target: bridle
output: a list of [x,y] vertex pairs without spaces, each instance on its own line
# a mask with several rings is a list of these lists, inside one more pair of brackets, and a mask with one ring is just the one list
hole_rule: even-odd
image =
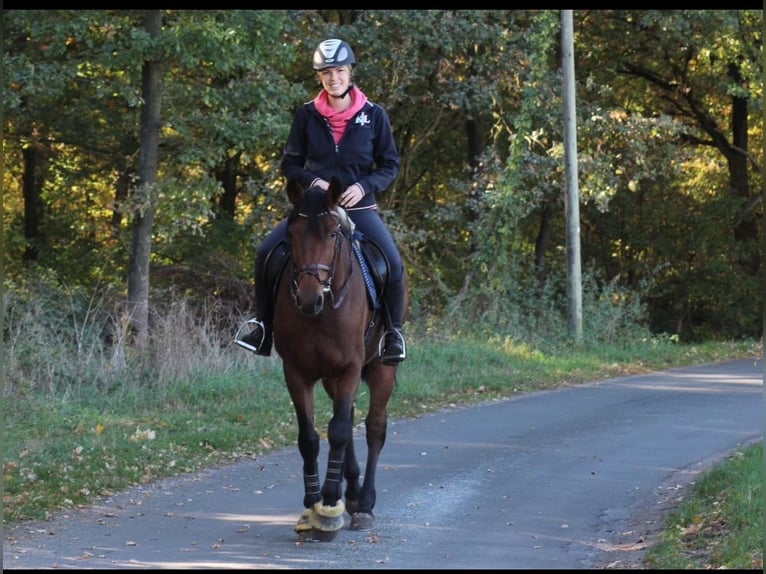
[[[334,241],[333,258],[329,265],[316,262],[293,268],[290,286],[291,293],[296,304],[299,305],[297,295],[299,283],[305,274],[315,278],[322,288],[323,294],[330,297],[333,309],[337,309],[343,302],[349,290],[353,273],[353,251],[350,244],[350,236],[341,223],[341,219],[338,213],[332,210],[316,214],[316,217],[333,216],[337,221]],[[333,282],[341,254],[342,239],[346,239],[349,243],[348,256],[348,271],[338,296],[333,290]],[[298,216],[308,218],[308,214],[299,211]],[[325,273],[325,278],[321,279],[321,273]]]

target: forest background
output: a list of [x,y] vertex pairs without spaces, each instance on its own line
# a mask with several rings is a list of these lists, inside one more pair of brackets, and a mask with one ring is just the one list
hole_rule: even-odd
[[[100,352],[110,376],[148,358],[135,352],[133,334],[143,331],[154,350],[168,342],[159,317],[183,317],[181,345],[193,346],[213,332],[228,344],[252,308],[254,248],[288,209],[278,165],[294,109],[320,89],[309,62],[317,42],[333,36],[347,40],[357,53],[356,81],[372,100],[388,109],[401,159],[401,174],[380,200],[382,213],[398,242],[411,276],[411,305],[407,330],[414,335],[479,336],[550,345],[568,342],[566,238],[560,16],[559,10],[22,10],[3,10],[3,254],[5,394],[29,385],[46,387],[81,376],[82,364]],[[763,126],[762,9],[745,10],[577,10],[573,12],[584,334],[585,344],[651,336],[686,342],[762,337],[763,315]],[[46,334],[80,356],[80,366],[65,366],[58,352],[42,353]],[[133,288],[145,299],[148,322],[137,324]],[[144,138],[156,122],[155,155]],[[155,65],[154,93],[152,87],[147,63]],[[161,353],[150,358],[161,369]]]
[[[455,402],[472,402],[654,368],[763,353],[763,9],[753,3],[752,10],[573,10],[582,295],[582,340],[574,346],[568,316],[561,12],[552,10],[3,10],[2,313],[3,523],[42,517],[130,485],[259,453],[295,442],[295,424],[277,358],[255,357],[232,344],[236,329],[252,312],[254,248],[288,209],[279,163],[294,109],[319,91],[310,56],[319,41],[335,36],[349,41],[357,55],[356,81],[371,100],[387,108],[402,161],[400,176],[378,202],[404,256],[411,280],[407,360],[400,368],[390,416],[411,416]],[[756,534],[729,528],[737,559],[703,559],[702,564],[762,568],[762,543],[761,472],[746,488],[747,509],[732,512]],[[326,400],[316,409],[320,420],[332,414]],[[357,406],[362,420],[366,396],[362,389]]]

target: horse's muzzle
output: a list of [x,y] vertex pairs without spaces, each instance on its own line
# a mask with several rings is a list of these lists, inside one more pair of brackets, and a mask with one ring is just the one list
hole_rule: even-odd
[[324,305],[324,296],[322,292],[312,292],[304,297],[299,290],[295,297],[295,303],[301,313],[308,316],[317,316],[322,312]]

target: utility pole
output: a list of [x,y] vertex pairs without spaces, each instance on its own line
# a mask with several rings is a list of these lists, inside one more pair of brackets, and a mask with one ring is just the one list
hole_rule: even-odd
[[583,336],[582,321],[582,292],[580,246],[580,230],[577,144],[573,31],[573,23],[572,10],[561,10],[561,36],[562,50],[564,126],[565,190],[566,240],[568,291],[568,324],[570,332],[577,344],[581,344]]

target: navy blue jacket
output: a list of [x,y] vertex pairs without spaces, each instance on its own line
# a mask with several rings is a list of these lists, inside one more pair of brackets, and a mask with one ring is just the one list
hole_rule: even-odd
[[297,178],[304,187],[309,187],[315,179],[320,178],[329,182],[333,176],[338,177],[344,189],[357,182],[364,191],[364,197],[353,209],[375,206],[376,195],[388,189],[398,174],[400,162],[388,116],[383,108],[368,101],[350,121],[338,145],[335,144],[329,123],[316,109],[314,102],[310,100],[295,111],[290,133],[285,148],[281,165],[284,176],[289,179]]

